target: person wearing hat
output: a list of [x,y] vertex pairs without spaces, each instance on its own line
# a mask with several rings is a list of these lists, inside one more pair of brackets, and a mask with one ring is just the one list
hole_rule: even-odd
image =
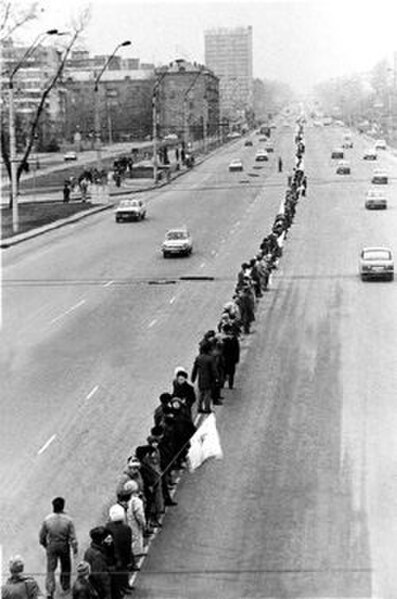
[[21,556],[14,556],[9,561],[9,568],[10,576],[1,588],[1,595],[2,599],[37,599],[42,593],[37,583],[33,577],[23,574],[24,568],[24,562]]
[[127,515],[127,520],[132,532],[132,552],[135,558],[142,556],[145,552],[143,543],[144,541],[144,535],[146,528],[146,522],[144,504],[139,495],[139,489],[137,483],[134,481],[130,481],[126,483],[126,489],[130,494],[130,500],[128,504]]
[[90,581],[91,568],[89,563],[85,561],[80,561],[77,566],[77,578],[73,585],[72,590],[72,599],[98,599],[98,594]]
[[229,389],[233,389],[236,366],[239,361],[240,355],[240,344],[237,335],[234,334],[233,329],[231,325],[225,325],[223,329],[223,353],[224,361],[225,377],[228,382]]
[[118,504],[114,504],[109,511],[109,520],[106,527],[113,537],[115,561],[115,571],[113,575],[114,581],[114,594],[118,597],[122,597],[124,593],[129,592],[129,574],[135,567],[135,561],[132,552],[132,534],[131,529],[126,520],[126,514],[124,508]]
[[192,418],[192,413],[191,409],[196,400],[196,396],[194,386],[188,382],[188,372],[182,367],[177,367],[174,374],[172,397],[176,397],[180,398],[183,402],[185,409],[186,414]]
[[160,463],[160,454],[158,448],[151,445],[146,445],[136,448],[136,453],[142,461],[141,473],[144,481],[144,491],[146,500],[145,509],[145,516],[148,524],[149,530],[161,525],[159,519],[164,510],[164,500],[162,491],[161,478],[162,475]]
[[140,493],[143,493],[143,482],[140,470],[141,465],[139,459],[135,456],[129,456],[127,459],[127,463],[126,467],[123,472],[119,478],[116,489],[116,495],[122,494],[124,490],[125,483],[131,480],[135,480],[139,485]]
[[167,392],[160,394],[159,398],[160,404],[155,410],[153,416],[154,421],[154,425],[157,426],[164,424],[164,417],[167,412],[168,408],[170,407],[170,403],[172,398],[171,394]]
[[89,580],[97,593],[99,599],[118,599],[112,596],[111,577],[111,564],[107,552],[105,544],[105,539],[109,536],[109,531],[103,526],[99,526],[90,530],[91,544],[84,554],[84,561],[89,563],[91,571],[89,575]]
[[52,598],[54,594],[56,586],[55,581],[55,572],[59,559],[61,568],[60,581],[62,589],[66,592],[70,589],[71,575],[71,563],[70,548],[72,548],[74,556],[77,555],[78,547],[73,520],[64,512],[65,500],[61,497],[57,497],[52,501],[53,509],[53,513],[49,514],[44,520],[41,527],[39,535],[39,542],[46,550],[47,559],[46,590],[48,598]]

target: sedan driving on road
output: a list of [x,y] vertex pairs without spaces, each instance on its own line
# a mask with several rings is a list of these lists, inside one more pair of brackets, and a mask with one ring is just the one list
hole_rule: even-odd
[[394,280],[394,261],[392,252],[389,248],[381,247],[368,247],[361,250],[359,269],[361,280],[385,278],[389,280]]
[[145,203],[141,200],[133,199],[126,199],[122,200],[116,209],[115,214],[115,221],[120,222],[126,220],[143,220],[146,216],[146,207]]
[[387,148],[386,141],[383,139],[379,139],[375,141],[375,146],[374,146],[376,150],[386,150]]
[[349,162],[345,160],[340,160],[337,165],[336,174],[345,175],[351,174],[351,170]]
[[252,140],[249,139],[245,141],[244,146],[253,146],[253,144]]
[[344,137],[342,147],[345,148],[350,149],[348,148],[353,148],[353,142],[352,138],[350,134],[346,134]]
[[332,150],[331,157],[333,159],[344,159],[344,152],[342,148],[334,148],[336,149]]
[[229,164],[229,168],[228,166],[230,172],[237,171],[243,171],[243,165],[241,160],[239,159],[235,159]]
[[193,243],[191,236],[189,232],[186,228],[180,228],[167,231],[164,241],[162,245],[162,249],[163,257],[166,258],[172,255],[183,255],[187,256],[192,253]]
[[376,190],[369,190],[366,197],[365,206],[366,209],[375,209],[373,210],[382,209],[387,209],[387,199],[383,192]]
[[75,161],[77,160],[77,156],[76,152],[72,151],[68,151],[70,152],[66,152],[63,157],[64,161]]
[[255,159],[256,162],[263,161],[268,161],[269,158],[268,157],[267,151],[265,149],[261,149],[256,152]]
[[388,175],[386,171],[379,169],[375,169],[371,180],[372,184],[388,184]]
[[363,155],[363,160],[377,160],[377,151],[374,149],[369,149],[365,151]]

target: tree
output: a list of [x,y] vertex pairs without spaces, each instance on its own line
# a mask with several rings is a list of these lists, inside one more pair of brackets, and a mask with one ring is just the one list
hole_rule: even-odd
[[[18,185],[22,173],[28,169],[28,160],[34,144],[38,131],[41,116],[44,110],[47,99],[61,77],[66,61],[73,46],[85,27],[90,16],[90,9],[84,9],[77,18],[73,21],[71,37],[68,43],[64,46],[63,50],[60,54],[59,62],[54,72],[51,74],[44,87],[27,129],[26,136],[26,143],[22,157],[17,166],[16,175]],[[7,139],[4,126],[1,129],[1,151],[3,162],[9,177],[11,180],[11,169],[9,145],[9,140]],[[15,27],[11,30],[15,31]]]
[[21,6],[21,2],[13,0],[0,0],[0,41],[10,38],[16,31],[28,22],[37,18],[39,10],[37,1],[33,2],[27,6]]

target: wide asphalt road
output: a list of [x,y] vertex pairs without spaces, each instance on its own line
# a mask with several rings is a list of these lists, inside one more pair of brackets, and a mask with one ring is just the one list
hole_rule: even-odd
[[[205,464],[197,473],[185,474],[177,493],[178,507],[171,509],[137,580],[135,598],[233,598],[354,597],[394,598],[397,593],[397,574],[394,551],[397,540],[396,408],[397,364],[397,283],[380,282],[362,283],[358,276],[358,256],[364,245],[388,245],[397,253],[397,213],[395,159],[384,153],[375,164],[362,161],[363,150],[371,144],[357,136],[354,148],[346,152],[352,164],[351,176],[337,176],[330,156],[332,148],[341,144],[342,128],[307,128],[305,163],[308,175],[308,197],[301,200],[272,289],[261,301],[254,332],[244,343],[246,353],[238,374],[237,386],[216,414],[224,452],[224,460]],[[390,209],[382,212],[365,211],[364,202],[374,166],[386,166],[392,178],[386,188]]]
[[[269,230],[285,190],[287,173],[277,174],[276,157],[282,154],[287,172],[293,167],[293,129],[285,129],[277,136],[273,159],[255,169],[254,154],[260,143],[254,135],[254,147],[244,147],[242,139],[229,145],[163,190],[148,194],[148,219],[140,223],[116,224],[111,210],[2,252],[2,315],[0,369],[2,383],[0,433],[0,534],[4,558],[17,551],[27,558],[27,570],[37,572],[43,588],[44,555],[36,540],[42,519],[50,510],[53,496],[65,495],[69,512],[74,518],[82,550],[87,545],[89,528],[103,521],[106,508],[114,501],[115,484],[127,458],[136,446],[145,442],[160,393],[170,389],[175,366],[191,368],[201,336],[208,329],[216,326],[223,304],[231,298],[241,262],[254,256],[261,240]],[[164,260],[159,249],[167,228],[187,224],[194,238],[194,252],[190,258]],[[228,173],[228,163],[239,156],[246,166],[243,173]],[[215,277],[213,281],[179,279],[183,276]]]

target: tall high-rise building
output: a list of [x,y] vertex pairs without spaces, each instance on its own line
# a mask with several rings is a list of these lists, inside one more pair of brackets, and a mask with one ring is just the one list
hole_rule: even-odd
[[225,28],[212,29],[205,31],[205,64],[220,78],[220,100],[221,116],[234,121],[243,120],[246,111],[252,107],[253,72],[252,26],[247,27]]

